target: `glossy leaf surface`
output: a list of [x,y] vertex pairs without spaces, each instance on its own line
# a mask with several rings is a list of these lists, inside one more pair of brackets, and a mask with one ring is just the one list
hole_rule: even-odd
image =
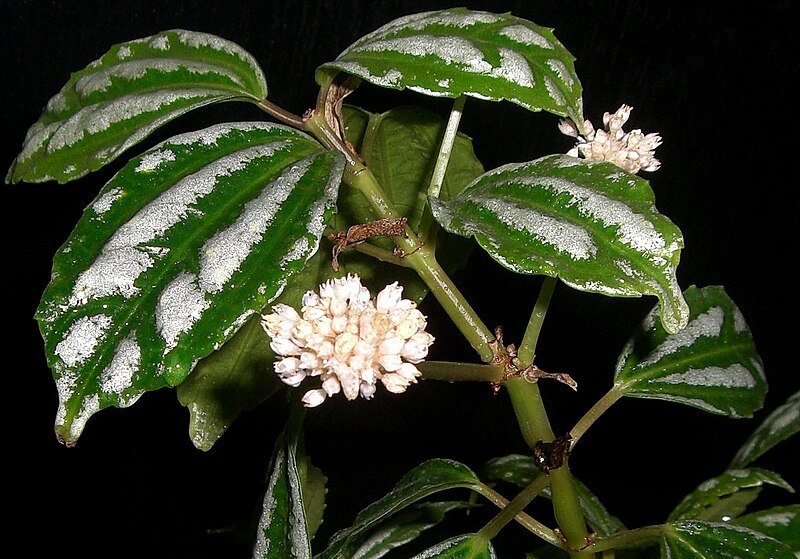
[[389,23],[353,43],[333,61],[320,67],[316,79],[321,85],[331,73],[342,71],[379,86],[396,89],[409,89],[426,95],[455,98],[464,95],[494,101],[507,100],[534,111],[544,110],[582,123],[581,86],[574,69],[574,58],[554,36],[552,30],[506,13],[502,14],[455,8],[404,16]]
[[661,301],[663,325],[671,332],[679,331],[686,324],[688,310],[676,278],[676,271],[683,242],[681,232],[669,219],[656,211],[652,189],[646,181],[607,162],[593,162],[564,155],[553,155],[526,163],[505,165],[483,175],[468,185],[463,192],[450,201],[431,199],[432,212],[445,230],[465,236],[474,236],[480,245],[499,263],[517,273],[555,276],[575,289],[623,297],[654,295]]
[[755,530],[778,540],[788,546],[796,555],[800,554],[800,504],[776,507],[742,516],[733,521],[737,524]]
[[215,126],[199,132],[173,137],[131,161],[105,186],[54,259],[53,277],[36,312],[58,388],[60,404],[56,422],[57,435],[70,445],[76,441],[88,417],[107,406],[127,406],[146,391],[181,383],[199,360],[221,346],[256,312],[274,299],[317,249],[325,224],[333,212],[344,160],[306,135],[281,126],[264,123],[239,123]]
[[457,488],[477,489],[482,485],[472,471],[464,465],[454,461],[442,459],[432,459],[413,469],[400,480],[391,493],[368,506],[358,514],[352,526],[339,532],[333,536],[328,547],[316,557],[320,559],[350,559],[377,526],[399,511],[437,492]]
[[480,537],[476,534],[465,534],[451,538],[432,547],[413,557],[413,559],[496,559],[497,556],[489,540]]
[[[199,361],[187,379],[175,388],[180,404],[188,408],[190,416],[189,433],[194,446],[202,450],[209,450],[241,413],[255,407],[266,400],[278,391],[287,387],[274,372],[275,355],[270,348],[270,341],[260,324],[260,315],[256,314],[249,318],[237,333],[213,353]],[[277,299],[270,304],[282,303],[300,309],[303,294],[318,287],[318,270],[323,261],[329,266],[329,260],[320,250],[307,261],[301,274],[295,275]]]
[[446,514],[455,510],[468,508],[470,504],[456,501],[445,501],[443,502],[422,502],[409,507],[397,513],[375,527],[371,534],[355,552],[352,559],[379,559],[395,549],[414,540],[427,530],[437,525],[443,521]]
[[737,453],[733,460],[731,468],[743,467],[751,463],[777,444],[800,432],[800,391],[788,398],[786,402],[771,412],[758,428],[751,435]]
[[239,415],[243,411],[254,408],[280,389],[283,385],[275,374],[270,374],[275,356],[269,345],[269,340],[260,324],[260,316],[256,314],[250,317],[234,336],[216,351],[199,361],[190,375],[176,390],[180,403],[188,408],[190,417],[189,435],[196,448],[208,451]]
[[191,110],[217,102],[235,100],[257,102],[267,96],[267,85],[261,68],[251,55],[238,45],[214,35],[177,29],[113,46],[108,52],[82,70],[73,74],[60,92],[50,99],[40,119],[29,129],[21,152],[15,160],[6,178],[8,182],[38,182],[53,180],[63,183],[78,178],[107,164],[162,125]]
[[665,400],[682,403],[713,413],[737,418],[750,416],[763,405],[767,386],[761,359],[756,350],[751,333],[739,309],[721,287],[692,288],[686,289],[685,296],[691,310],[686,329],[672,335],[663,329],[658,318],[660,311],[656,308],[645,319],[626,346],[618,360],[615,375],[615,388],[627,396]]
[[680,521],[666,525],[661,541],[662,559],[739,559],[745,557],[754,557],[776,559],[796,559],[790,548],[774,539],[748,528],[725,523],[715,523],[694,520],[690,521]]
[[750,503],[755,500],[762,488],[766,484],[780,487],[793,493],[794,489],[777,474],[760,468],[728,470],[718,477],[707,480],[691,493],[685,497],[669,515],[668,521],[696,519],[716,522],[727,521],[742,514]]
[[256,559],[284,558],[289,559],[311,559],[311,550],[309,530],[305,504],[308,467],[308,461],[302,449],[301,436],[301,421],[295,415],[288,423],[286,428],[277,441],[270,464],[269,477],[263,501],[262,511],[256,534],[256,540],[252,557]]

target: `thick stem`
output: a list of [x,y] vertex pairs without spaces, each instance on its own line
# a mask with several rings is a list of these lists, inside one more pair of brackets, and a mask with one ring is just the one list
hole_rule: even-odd
[[491,362],[494,356],[490,343],[494,340],[494,336],[483,323],[446,273],[438,263],[432,250],[427,247],[423,247],[406,257],[422,279],[426,284],[455,324],[484,362]]
[[550,425],[538,386],[518,377],[508,380],[504,385],[508,392],[523,438],[528,446],[533,449],[537,441],[553,441],[555,436]]
[[[407,227],[405,237],[394,237],[398,245],[405,253],[407,261],[418,273],[464,336],[485,362],[494,360],[494,352],[491,345],[495,337],[483,323],[438,263],[432,247],[422,245],[414,232]],[[354,157],[322,118],[315,116],[306,122],[307,129],[328,146],[343,152],[347,156],[349,164],[343,179],[346,183],[360,191],[366,198],[379,218],[396,218],[400,216],[390,200],[368,168]],[[506,383],[524,437],[532,449],[538,440],[552,441],[554,436],[537,386],[517,377]],[[569,471],[565,465],[550,472],[556,518],[570,546],[576,549],[584,545],[587,532]],[[544,288],[534,311],[538,318],[532,318],[533,326],[529,327],[530,333],[526,333],[525,350],[523,357],[527,358],[527,362],[519,360],[522,367],[530,365],[535,351],[535,345],[549,298]],[[579,552],[571,552],[573,559],[582,559],[591,555]]]
[[[585,546],[588,532],[580,506],[579,500],[568,465],[567,459],[563,465],[549,472],[553,506],[556,520],[570,547],[574,550],[578,550]],[[507,388],[525,441],[533,449],[539,440],[551,443],[555,438],[537,385],[529,383],[520,377],[505,383]],[[540,332],[556,283],[556,279],[547,277],[543,283],[517,356],[517,366],[523,368],[532,364]],[[571,551],[570,555],[575,559],[589,558],[593,554],[580,551]]]
[[[489,343],[495,338],[482,322],[452,281],[436,260],[432,247],[423,245],[412,230],[407,227],[405,238],[395,236],[395,241],[406,255],[404,259],[408,266],[412,267],[426,284],[464,336],[485,362],[492,361],[493,354]],[[362,164],[356,163],[345,174],[344,180],[363,194],[380,218],[397,218],[399,214],[369,169]]]

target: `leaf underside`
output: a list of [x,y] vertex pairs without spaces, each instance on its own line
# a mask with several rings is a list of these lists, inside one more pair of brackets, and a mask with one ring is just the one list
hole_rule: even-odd
[[307,135],[278,125],[256,122],[219,125],[171,138],[128,163],[106,186],[84,213],[75,230],[54,258],[53,275],[36,313],[61,401],[56,421],[57,435],[69,445],[76,441],[87,419],[102,408],[130,406],[143,392],[181,383],[199,360],[221,346],[254,314],[275,298],[316,251],[326,222],[332,216],[344,163],[340,156],[328,151]]

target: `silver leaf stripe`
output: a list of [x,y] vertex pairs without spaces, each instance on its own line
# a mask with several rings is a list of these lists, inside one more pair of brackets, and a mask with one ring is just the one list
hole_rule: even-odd
[[[209,34],[178,30],[174,30],[115,46],[105,55],[74,75],[61,91],[50,99],[42,118],[29,129],[22,149],[15,162],[21,177],[29,172],[28,165],[44,167],[56,164],[52,157],[58,154],[67,161],[74,148],[92,138],[101,144],[87,159],[89,168],[97,168],[108,162],[167,122],[195,108],[215,102],[238,98],[260,99],[266,96],[267,86],[262,70],[252,55],[234,43]],[[64,169],[52,177],[37,169],[29,180],[74,179],[88,172],[83,166],[64,162]],[[187,84],[186,73],[193,77]]]
[[[571,65],[572,57],[557,40],[549,37],[550,30],[511,15],[465,10],[459,8],[405,16],[387,24],[357,41],[326,66],[347,72],[384,87],[407,88],[427,95],[453,97],[463,94],[487,100],[508,100],[532,110],[548,109],[563,115],[577,116],[580,112],[580,83]],[[482,82],[476,88],[475,78],[489,78],[497,81]],[[416,72],[421,64],[425,64],[425,72]],[[442,68],[441,76],[435,70],[440,64]],[[541,96],[550,97],[545,102]]]
[[[629,340],[617,363],[615,385],[626,395],[683,403],[713,413],[736,417],[748,415],[752,404],[746,403],[747,412],[739,409],[736,394],[746,394],[749,403],[750,396],[764,389],[766,382],[763,365],[755,352],[749,330],[741,318],[738,310],[729,299],[727,304],[716,304],[703,308],[705,304],[700,298],[691,298],[690,303],[701,308],[695,310],[698,314],[690,320],[684,329],[668,336],[628,369],[628,361],[638,353],[636,339]],[[706,364],[703,347],[727,347],[739,343],[754,355],[738,362],[736,356],[717,358],[717,364]],[[640,333],[653,332],[658,311],[654,309],[641,325]]]
[[[91,303],[109,297],[121,297],[124,302],[140,295],[139,278],[149,269],[159,265],[170,252],[166,239],[170,230],[188,218],[202,214],[202,200],[215,191],[221,179],[245,170],[251,165],[266,164],[278,153],[292,149],[294,141],[289,133],[281,139],[242,148],[219,158],[183,178],[148,203],[112,234],[94,260],[74,281],[69,297],[48,307],[45,320],[54,324],[68,313],[85,313],[67,327],[54,351],[59,403],[56,425],[64,425],[68,418],[67,407],[79,393],[85,393],[70,426],[70,436],[76,440],[90,416],[102,407],[101,397],[121,407],[132,404],[142,393],[136,386],[143,365],[138,326],[129,326],[130,316],[116,317],[111,304],[101,305],[108,310],[98,314],[81,310]],[[238,216],[207,239],[196,255],[197,268],[177,270],[155,299],[152,319],[163,344],[164,357],[170,353],[213,305],[215,296],[228,287],[253,250],[264,238],[286,201],[309,170],[325,152],[321,151],[299,159],[264,186],[256,196],[246,203]],[[282,269],[291,262],[308,258],[316,251],[324,226],[324,216],[334,203],[344,162],[336,158],[323,190],[324,197],[312,204],[306,217],[308,233],[292,243],[278,259]],[[153,148],[140,158],[134,172],[147,173],[174,159],[164,155],[176,146],[214,144],[231,132],[286,129],[269,123],[239,123],[215,126],[200,132],[177,136]],[[85,382],[76,371],[98,357],[99,350],[113,352],[109,362],[99,374],[97,392],[87,392]],[[90,209],[100,219],[126,195],[120,187],[113,187],[100,196]],[[111,349],[107,345],[109,337],[125,331],[130,332]],[[239,325],[258,308],[235,319]]]
[[[560,170],[572,167],[576,160],[568,156],[553,156],[528,163],[505,165],[485,174],[466,187],[456,199],[446,202],[431,198],[431,207],[438,221],[449,231],[466,236],[476,235],[494,258],[510,269],[519,273],[547,273],[559,276],[565,283],[579,289],[615,296],[638,296],[644,293],[657,295],[671,308],[664,321],[672,331],[679,331],[686,323],[688,312],[676,278],[676,254],[684,243],[679,234],[668,239],[654,224],[655,208],[640,212],[625,202],[598,190],[558,176],[550,176],[549,165]],[[569,262],[583,266],[602,260],[602,267],[616,271],[616,277],[599,280],[581,273],[568,273],[556,263],[543,258],[532,248],[538,245],[549,248]],[[533,192],[554,201],[549,210],[538,207],[525,199]],[[613,241],[627,250],[610,249],[606,240],[609,231],[613,232]],[[627,254],[628,250],[653,268],[647,271],[641,263],[634,264]],[[619,182],[619,174],[615,171],[604,178],[610,183]],[[505,236],[523,234],[524,241],[508,241]],[[500,224],[489,225],[486,219],[489,215]],[[594,229],[605,231],[602,237],[594,233]],[[588,168],[593,164],[582,163]]]

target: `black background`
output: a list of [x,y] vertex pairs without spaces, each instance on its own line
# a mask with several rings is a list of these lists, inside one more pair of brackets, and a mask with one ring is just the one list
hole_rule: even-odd
[[[797,13],[791,2],[693,3],[690,9],[663,2],[564,0],[501,2],[475,0],[469,8],[511,12],[551,28],[576,57],[587,117],[595,122],[624,102],[635,107],[628,127],[662,133],[661,170],[649,176],[661,210],[681,228],[687,241],[678,275],[681,286],[723,284],[749,322],[771,383],[765,407],[753,421],[722,418],[672,403],[625,399],[600,419],[576,449],[570,466],[628,526],[656,523],[696,484],[721,472],[760,419],[800,388],[796,361],[796,151]],[[235,534],[256,515],[273,440],[281,425],[268,404],[244,415],[209,453],[196,451],[186,435],[187,414],[169,389],[149,394],[128,410],[106,410],[90,421],[76,449],[63,448],[51,433],[57,398],[32,315],[49,277],[51,257],[100,188],[121,165],[121,161],[75,183],[3,186],[3,291],[6,295],[4,380],[4,499],[6,544],[40,556],[248,557],[251,543]],[[189,2],[40,2],[2,1],[3,132],[1,164],[9,165],[47,100],[77,71],[116,43],[176,27],[214,33],[244,45],[264,67],[272,101],[298,114],[315,103],[314,69],[362,35],[399,16],[418,11],[463,5],[459,2],[390,0]],[[345,403],[336,399],[309,413],[307,447],[314,461],[329,476],[328,513],[320,539],[348,524],[359,509],[388,490],[405,471],[429,457],[451,457],[476,468],[492,456],[526,451],[504,392],[494,397],[487,386],[445,384],[423,381],[401,398],[380,395],[370,402]],[[655,302],[651,299],[614,299],[557,288],[539,346],[538,364],[547,370],[569,372],[581,384],[578,394],[554,383],[541,385],[555,431],[565,432],[609,386],[616,357],[632,329]],[[463,124],[486,168],[569,149],[570,141],[558,133],[556,116],[469,99]],[[504,324],[509,342],[520,337],[540,280],[511,274],[478,252],[455,279],[488,325]],[[473,355],[432,299],[422,305],[436,337],[433,359],[471,360]],[[262,119],[263,115],[248,105],[227,105],[187,115],[145,143],[226,120]],[[398,104],[422,103],[446,114],[449,102],[364,86],[350,99],[376,111]],[[795,439],[766,454],[758,464],[776,470],[800,487]],[[523,531],[512,526],[497,543],[503,557],[521,557]],[[782,492],[767,489],[764,502],[787,502]],[[491,511],[488,505],[473,520],[476,530]]]

